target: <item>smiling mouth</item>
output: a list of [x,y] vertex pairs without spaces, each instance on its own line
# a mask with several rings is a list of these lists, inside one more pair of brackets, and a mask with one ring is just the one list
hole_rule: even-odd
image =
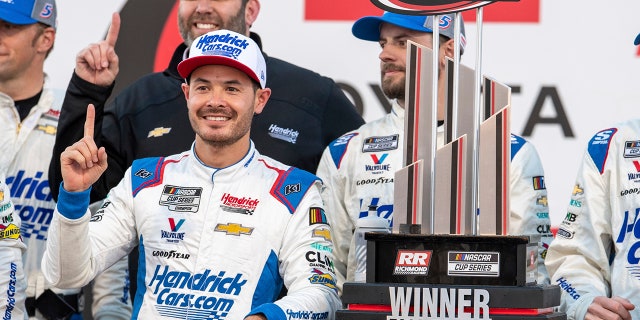
[[214,121],[225,121],[230,119],[230,117],[222,116],[205,116],[204,118],[205,120]]
[[199,29],[218,29],[218,25],[217,24],[209,23],[195,23],[195,27]]

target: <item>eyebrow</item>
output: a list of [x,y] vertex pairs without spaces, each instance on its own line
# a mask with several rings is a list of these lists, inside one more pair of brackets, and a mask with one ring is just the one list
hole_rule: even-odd
[[[199,77],[192,80],[193,83],[201,83],[210,84],[213,82],[209,80],[204,78]],[[239,85],[243,84],[237,79],[233,79],[229,80],[223,81],[224,84],[228,85],[235,84]]]

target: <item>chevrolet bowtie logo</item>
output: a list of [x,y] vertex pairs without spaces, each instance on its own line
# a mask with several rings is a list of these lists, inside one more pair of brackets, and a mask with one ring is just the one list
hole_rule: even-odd
[[537,204],[542,206],[547,207],[548,205],[548,201],[546,196],[542,196],[542,197],[537,198]]
[[584,190],[579,185],[575,185],[573,191],[573,193],[571,193],[575,196],[576,195],[583,194]]
[[240,224],[234,223],[230,223],[226,224],[217,224],[214,230],[215,231],[220,232],[224,232],[228,235],[232,235],[239,236],[242,234],[246,235],[250,235],[253,231],[254,228],[248,227],[244,227]]
[[314,237],[319,237],[323,238],[328,241],[331,241],[331,234],[329,229],[325,228],[318,228],[313,230],[312,235]]
[[38,125],[36,128],[36,130],[38,130],[42,131],[47,134],[54,135],[55,135],[57,131],[57,127],[49,125]]
[[170,132],[171,130],[171,128],[170,128],[159,127],[152,130],[148,133],[148,137],[159,137]]

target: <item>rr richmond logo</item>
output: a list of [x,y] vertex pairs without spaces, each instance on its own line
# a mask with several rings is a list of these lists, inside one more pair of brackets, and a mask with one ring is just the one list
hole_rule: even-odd
[[429,267],[432,254],[432,250],[399,250],[397,256],[393,274],[396,275],[427,275]]

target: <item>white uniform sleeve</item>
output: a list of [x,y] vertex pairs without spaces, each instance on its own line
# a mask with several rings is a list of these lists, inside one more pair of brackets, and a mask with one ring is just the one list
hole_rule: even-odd
[[[0,292],[0,316],[4,319],[27,319],[28,317],[25,307],[25,301],[26,279],[23,266],[22,255],[26,248],[20,236],[20,216],[13,213],[13,205],[9,200],[9,194],[3,190],[8,190],[4,184],[0,181]],[[2,176],[1,181],[5,181]]]
[[510,209],[509,234],[516,235],[541,235],[541,240],[538,245],[537,269],[538,273],[537,284],[550,284],[548,272],[545,267],[544,262],[548,247],[553,238],[550,228],[551,224],[549,216],[546,187],[544,183],[544,170],[538,154],[533,145],[526,141],[512,159],[510,165]]
[[585,154],[578,173],[567,214],[558,231],[557,236],[551,244],[546,259],[546,265],[553,283],[559,285],[562,291],[561,310],[567,313],[568,319],[583,319],[588,307],[596,296],[610,296],[610,290],[611,274],[609,264],[612,242],[610,222],[611,216],[608,196],[610,192],[608,182],[603,179],[590,156]]
[[126,255],[137,242],[135,223],[132,210],[130,171],[125,172],[125,178],[115,187],[109,193],[102,208],[92,217],[88,209],[89,191],[70,193],[61,188],[58,203],[50,226],[47,247],[42,260],[42,269],[46,279],[56,287],[67,288],[76,288],[85,286],[98,274],[102,272]]
[[132,313],[132,306],[129,294],[129,288],[128,261],[127,256],[125,256],[109,268],[97,276],[94,280],[92,291],[93,296],[92,307],[92,315],[95,320],[126,320],[131,319]]
[[[129,294],[128,256],[125,256],[112,266],[96,276],[92,284],[91,292],[92,296],[92,305],[91,307],[93,319],[98,320],[126,320],[131,319],[132,311],[132,306]],[[90,208],[92,216],[103,206],[103,201],[91,203]]]
[[[317,176],[323,180],[323,187],[321,193],[324,206],[332,232],[332,239],[334,246],[334,252],[337,282],[340,296],[341,295],[343,284],[347,279],[348,257],[355,227],[354,223],[351,219],[345,203],[345,197],[348,197],[345,187],[345,178],[339,172],[332,159],[329,149],[327,147],[323,154],[317,170]],[[351,266],[354,270],[355,266]]]
[[335,273],[329,267],[333,261],[333,254],[329,251],[322,251],[330,263],[324,266],[315,266],[311,268],[305,256],[315,243],[325,247],[332,248],[331,240],[313,236],[314,229],[318,228],[318,224],[309,224],[309,217],[310,207],[322,208],[322,200],[320,194],[320,184],[318,180],[307,192],[290,220],[286,229],[281,250],[279,255],[280,265],[280,273],[288,292],[286,296],[274,303],[283,311],[290,310],[310,310],[321,318],[331,318],[341,306],[337,291],[335,280]]

